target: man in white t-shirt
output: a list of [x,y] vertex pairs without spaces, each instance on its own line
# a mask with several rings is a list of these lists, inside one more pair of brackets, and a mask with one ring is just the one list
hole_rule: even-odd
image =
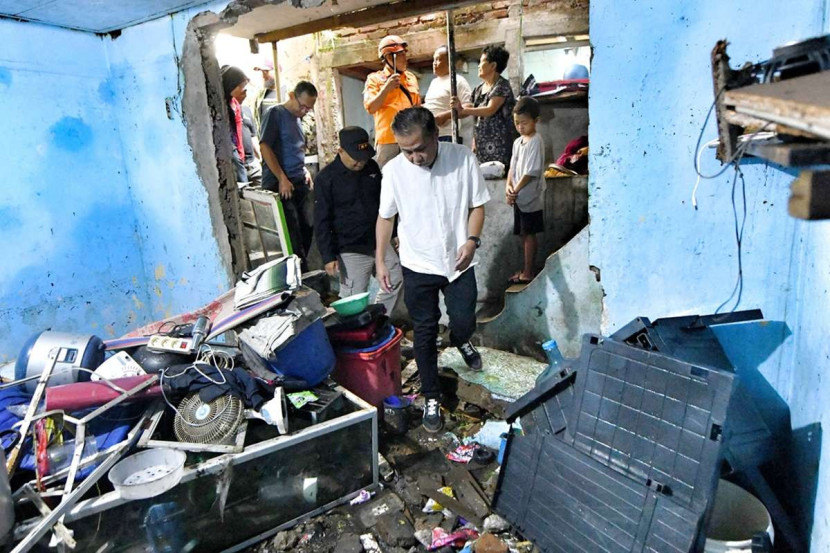
[[482,370],[481,357],[470,342],[476,326],[475,313],[477,290],[472,261],[481,242],[479,238],[484,220],[484,205],[490,197],[475,156],[468,147],[439,141],[435,117],[423,106],[401,110],[394,118],[392,130],[402,154],[390,160],[383,169],[379,214],[376,227],[376,276],[384,290],[390,290],[393,284],[385,262],[385,251],[390,242],[395,215],[399,218],[400,259],[403,269],[404,299],[414,325],[414,351],[425,402],[423,424],[429,432],[439,432],[444,424],[440,410],[441,389],[438,378],[436,341],[440,316],[439,292],[443,293],[449,321],[451,344],[458,348],[471,370]]
[[[435,77],[430,84],[422,105],[432,112],[436,119],[439,131],[439,141],[452,142],[452,126],[450,70],[448,56],[448,50],[446,46],[441,46],[435,52],[433,58],[433,70]],[[473,121],[472,117],[459,118],[459,136],[463,145],[472,148],[473,134]],[[472,105],[472,94],[470,85],[462,75],[456,75],[457,94],[463,105]]]

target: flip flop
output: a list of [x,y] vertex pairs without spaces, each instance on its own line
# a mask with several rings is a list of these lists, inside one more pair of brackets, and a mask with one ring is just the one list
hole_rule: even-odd
[[532,281],[531,280],[523,279],[519,277],[512,277],[507,281],[511,285],[524,285],[528,284]]

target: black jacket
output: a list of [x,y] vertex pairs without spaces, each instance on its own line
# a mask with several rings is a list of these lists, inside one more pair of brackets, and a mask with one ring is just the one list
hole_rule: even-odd
[[338,155],[333,162],[320,171],[315,180],[315,231],[318,248],[325,264],[335,260],[340,253],[357,253],[374,256],[375,244],[375,226],[378,215],[382,174],[375,160],[369,160],[361,171],[357,172],[347,169]]

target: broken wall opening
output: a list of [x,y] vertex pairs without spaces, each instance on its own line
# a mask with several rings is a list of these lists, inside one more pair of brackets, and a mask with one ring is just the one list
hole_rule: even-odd
[[[362,105],[363,80],[367,74],[380,68],[376,50],[378,40],[389,33],[403,35],[409,44],[410,69],[418,73],[422,95],[432,79],[431,60],[435,48],[446,43],[446,12],[426,12],[437,7],[427,2],[421,14],[362,26],[329,28],[302,35],[294,35],[316,22],[298,23],[295,27],[247,37],[260,43],[260,56],[270,54],[269,36],[279,41],[279,81],[283,90],[290,90],[298,80],[307,79],[316,85],[319,94],[316,110],[319,163],[322,168],[336,156],[338,130],[347,125],[357,125],[373,132],[373,121]],[[539,48],[533,41],[543,41],[553,36],[585,37],[588,31],[588,3],[550,0],[504,0],[463,6],[454,11],[458,67],[473,87],[479,82],[476,67],[481,50],[489,44],[501,44],[512,54],[505,74],[516,94],[525,77],[524,60],[527,53]],[[206,17],[196,25],[205,63],[203,80],[215,90],[207,97],[213,122],[214,152],[218,159],[214,179],[223,181],[217,195],[237,268],[245,258],[245,247],[239,231],[238,202],[226,196],[235,188],[229,167],[230,143],[225,132],[227,114],[219,90],[218,68],[211,42],[217,32],[239,36],[249,29],[251,18],[260,19],[275,12],[278,6],[247,2],[234,2],[219,16]],[[491,315],[501,309],[509,275],[521,265],[521,248],[512,235],[512,211],[503,205],[501,188],[493,184],[483,247],[479,254],[480,266],[478,272],[481,315]],[[546,233],[537,260],[540,269],[549,254],[557,250],[587,224],[587,181],[583,176],[549,181],[546,206]],[[587,131],[587,95],[583,100],[544,105],[539,127],[547,143],[547,162],[554,161],[570,139]],[[293,17],[299,9],[284,7]],[[310,13],[317,8],[302,8]]]

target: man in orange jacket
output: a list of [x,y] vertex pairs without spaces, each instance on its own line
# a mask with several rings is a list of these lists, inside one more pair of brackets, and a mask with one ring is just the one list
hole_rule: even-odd
[[378,54],[383,63],[383,69],[368,75],[364,90],[364,105],[368,112],[374,117],[375,137],[378,164],[381,168],[400,152],[391,128],[394,117],[401,110],[421,104],[417,78],[412,73],[407,71],[407,43],[398,36],[388,35],[379,42]]

